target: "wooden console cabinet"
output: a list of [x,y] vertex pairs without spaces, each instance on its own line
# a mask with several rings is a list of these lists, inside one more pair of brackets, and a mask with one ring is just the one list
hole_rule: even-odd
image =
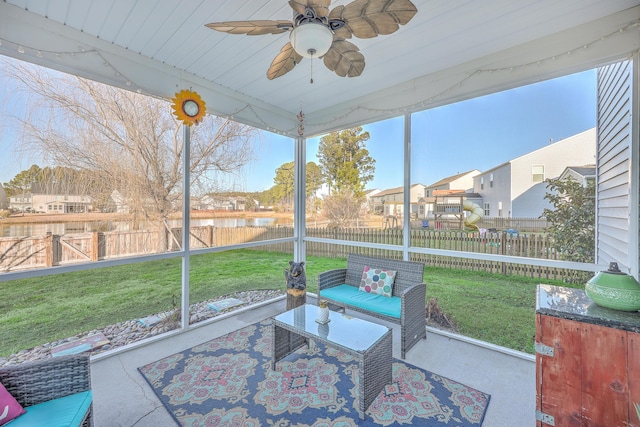
[[583,290],[545,285],[539,285],[537,291],[536,322],[536,427],[558,426],[603,427],[640,427],[640,312],[625,312],[599,307],[588,298]]

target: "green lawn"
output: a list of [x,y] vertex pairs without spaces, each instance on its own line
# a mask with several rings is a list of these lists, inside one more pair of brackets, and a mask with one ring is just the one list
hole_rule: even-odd
[[[0,302],[0,357],[39,345],[123,321],[138,318],[171,309],[174,301],[180,301],[181,283],[181,259],[173,259],[0,283],[4,295]],[[435,297],[446,314],[457,323],[461,334],[533,354],[535,287],[541,280],[526,278],[440,268],[425,268],[425,280],[427,284],[427,299]],[[239,291],[257,289],[285,289],[284,272],[292,255],[254,250],[235,250],[212,254],[191,256],[190,299],[192,303],[227,295]],[[310,256],[306,263],[308,292],[317,292],[317,276],[319,272],[345,266],[346,260]],[[563,285],[558,282],[544,281],[548,283]]]
[[427,283],[427,299],[435,297],[443,311],[458,324],[460,334],[496,344],[513,349],[530,353],[534,353],[535,319],[535,287],[540,283],[569,286],[559,281],[547,280],[543,282],[540,279],[498,275],[481,272],[453,270],[427,267],[425,271],[425,283]]

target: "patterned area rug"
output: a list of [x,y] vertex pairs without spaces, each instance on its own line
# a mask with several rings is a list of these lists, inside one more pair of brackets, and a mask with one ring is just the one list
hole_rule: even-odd
[[489,395],[438,375],[394,359],[393,368],[393,382],[384,389],[366,412],[366,420],[360,420],[358,414],[357,386],[359,381],[358,367],[352,357],[314,342],[279,362],[276,371],[271,370],[272,329],[270,320],[266,320],[139,368],[159,398],[180,425],[192,427],[201,426],[345,427],[352,426],[447,426],[464,427],[481,425],[489,402]]

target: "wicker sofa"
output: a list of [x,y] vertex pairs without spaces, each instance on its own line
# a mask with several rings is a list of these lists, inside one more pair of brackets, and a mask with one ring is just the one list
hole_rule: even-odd
[[[339,307],[352,309],[394,323],[401,325],[401,358],[405,358],[407,352],[421,339],[426,339],[426,320],[425,311],[426,285],[423,281],[424,267],[423,263],[377,258],[359,255],[349,254],[346,268],[327,271],[319,274],[319,298]],[[397,271],[391,297],[376,296],[387,300],[380,300],[384,306],[396,306],[397,310],[383,312],[380,308],[380,304],[370,304],[357,298],[364,292],[356,292],[352,287],[359,288],[365,266],[388,269]]]
[[[24,425],[41,425],[45,426],[72,425],[92,426],[92,401],[89,354],[84,353],[57,357],[0,368],[0,382],[27,412],[10,422],[11,427],[18,427]],[[38,411],[30,411],[30,407],[38,408]],[[41,417],[47,417],[43,424]]]

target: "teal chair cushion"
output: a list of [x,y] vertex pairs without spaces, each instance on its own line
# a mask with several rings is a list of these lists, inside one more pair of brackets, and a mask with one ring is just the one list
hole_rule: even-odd
[[397,297],[390,297],[362,291],[357,287],[343,284],[320,291],[320,297],[330,299],[352,305],[353,306],[371,311],[388,316],[397,318],[401,318],[401,298]]
[[11,427],[75,427],[80,426],[86,413],[92,402],[92,391],[85,391],[24,408],[27,412],[11,422]]

